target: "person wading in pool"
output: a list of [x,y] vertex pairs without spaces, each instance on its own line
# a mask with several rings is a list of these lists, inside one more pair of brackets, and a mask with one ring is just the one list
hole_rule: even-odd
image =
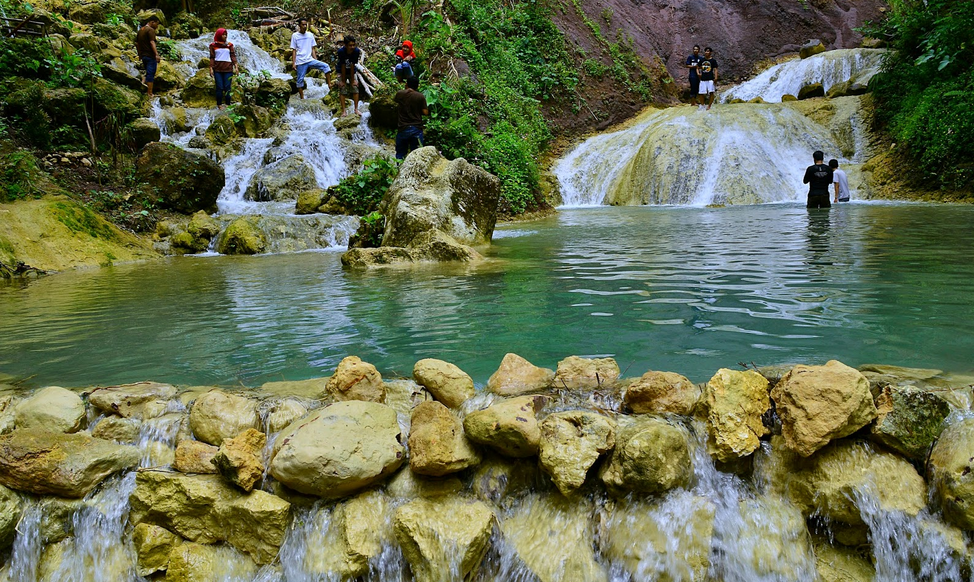
[[809,184],[809,190],[807,198],[807,208],[830,208],[829,193],[829,189],[833,182],[833,173],[831,168],[823,163],[825,154],[821,151],[814,151],[813,156],[814,165],[807,167],[802,183]]

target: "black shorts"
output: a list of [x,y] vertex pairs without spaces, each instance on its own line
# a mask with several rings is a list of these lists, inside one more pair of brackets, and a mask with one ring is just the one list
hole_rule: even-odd
[[700,81],[699,76],[695,78],[689,78],[690,88],[690,96],[693,97],[697,96],[699,93],[699,87]]
[[807,208],[830,208],[831,206],[828,194],[823,194],[819,195],[813,194],[809,194],[807,200]]

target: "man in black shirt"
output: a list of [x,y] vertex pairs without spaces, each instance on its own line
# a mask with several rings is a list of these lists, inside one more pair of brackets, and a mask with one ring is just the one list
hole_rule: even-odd
[[354,114],[359,116],[359,91],[357,75],[357,66],[362,52],[356,45],[356,39],[351,36],[344,36],[344,46],[337,51],[337,68],[338,76],[337,81],[340,97],[341,117],[346,114],[346,97],[352,97],[354,104]]
[[699,55],[700,49],[699,45],[694,45],[692,55],[688,56],[686,60],[686,66],[689,70],[690,98],[691,104],[703,105],[703,100],[698,98],[700,81],[698,73],[698,69],[700,62],[704,59]]
[[814,165],[807,167],[802,183],[809,184],[809,190],[807,198],[807,208],[830,208],[829,193],[829,189],[833,181],[833,173],[830,167],[824,164],[824,153],[821,151],[814,151],[813,156]]
[[398,106],[398,132],[396,138],[396,158],[402,160],[412,150],[422,146],[423,137],[423,121],[422,116],[429,115],[428,106],[424,94],[418,91],[419,84],[417,77],[411,76],[406,79],[406,88],[396,93],[394,100]]

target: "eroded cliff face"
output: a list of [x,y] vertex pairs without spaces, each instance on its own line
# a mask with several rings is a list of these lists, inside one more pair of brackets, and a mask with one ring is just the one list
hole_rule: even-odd
[[[633,49],[648,69],[659,74],[663,66],[673,79],[655,98],[660,102],[675,101],[689,88],[684,63],[694,44],[713,47],[719,66],[721,85],[748,77],[757,63],[794,53],[809,39],[820,39],[828,50],[859,47],[863,37],[855,29],[866,22],[883,19],[888,4],[881,0],[601,0],[594,2],[563,0],[563,9],[554,11],[553,18],[577,52],[581,68],[586,58],[609,64],[613,61],[607,44],[631,40]],[[592,129],[602,129],[633,116],[646,102],[623,86],[589,77],[580,91],[588,106],[573,115],[550,115],[561,129],[570,134]]]

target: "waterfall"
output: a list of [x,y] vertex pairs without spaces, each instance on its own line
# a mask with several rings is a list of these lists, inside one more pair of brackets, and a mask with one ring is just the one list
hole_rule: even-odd
[[729,89],[721,97],[721,102],[728,102],[733,99],[741,99],[745,101],[758,97],[767,102],[780,102],[783,95],[789,94],[796,97],[803,86],[814,83],[821,83],[826,91],[836,84],[848,81],[866,84],[879,70],[885,50],[880,49],[843,49],[821,53],[805,59],[788,61],[771,67],[750,81]]

